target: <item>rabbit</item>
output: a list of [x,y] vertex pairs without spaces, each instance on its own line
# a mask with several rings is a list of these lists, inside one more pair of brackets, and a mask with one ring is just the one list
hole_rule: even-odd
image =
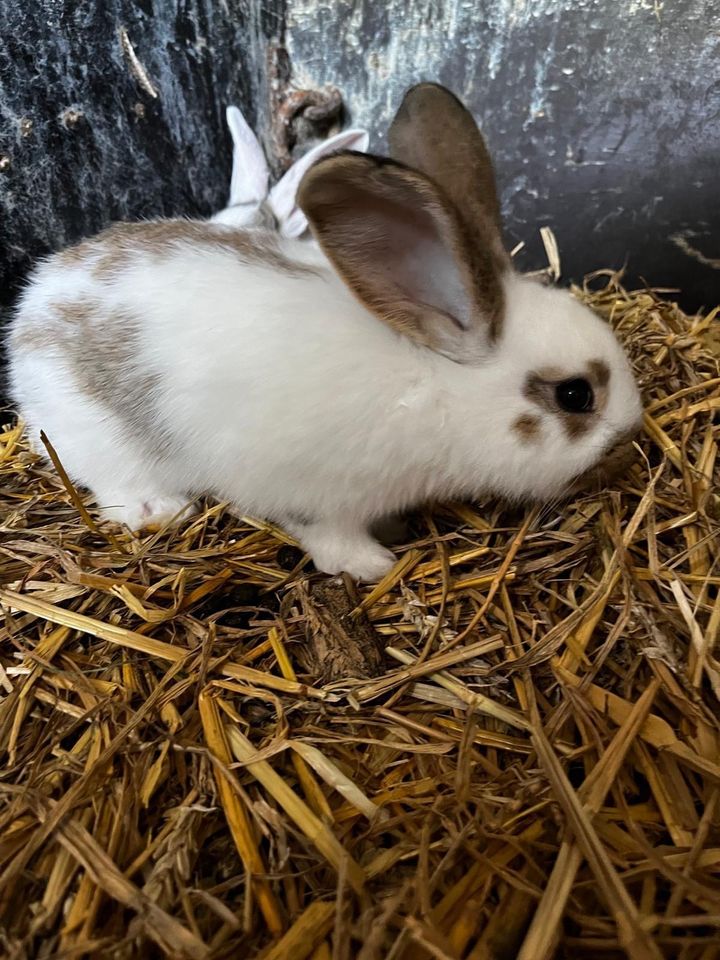
[[174,221],[120,224],[38,265],[13,317],[9,351],[13,394],[35,447],[44,430],[73,482],[91,489],[104,516],[134,529],[181,521],[193,512],[192,499],[204,493],[281,526],[308,551],[319,571],[375,582],[391,569],[396,557],[370,533],[375,521],[432,501],[499,496],[511,501],[541,501],[558,497],[590,477],[604,477],[625,460],[641,421],[641,402],[628,360],[609,326],[564,290],[547,288],[514,272],[503,243],[492,163],[473,117],[452,92],[427,82],[409,89],[391,125],[389,158],[349,151],[321,159],[305,172],[296,197],[322,253],[300,240],[218,223]]
[[318,144],[298,159],[275,185],[269,190],[269,169],[262,147],[238,107],[230,105],[225,112],[233,143],[233,158],[228,206],[213,216],[210,221],[237,227],[277,229],[282,236],[290,238],[308,237],[308,222],[296,202],[297,189],[306,170],[320,158],[341,150],[367,151],[369,144],[369,132],[359,129],[350,129],[339,133]]

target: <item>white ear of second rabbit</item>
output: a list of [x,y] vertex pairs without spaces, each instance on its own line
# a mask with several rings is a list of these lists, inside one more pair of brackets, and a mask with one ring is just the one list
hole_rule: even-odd
[[285,237],[296,238],[305,234],[308,229],[308,221],[297,203],[297,193],[300,182],[308,169],[323,157],[342,150],[349,150],[365,153],[369,145],[369,133],[360,129],[350,129],[331,137],[317,145],[296,161],[275,186],[271,189],[268,199],[268,204],[278,223],[280,232]]
[[266,159],[261,145],[238,107],[230,105],[226,111],[226,118],[233,142],[233,156],[228,206],[213,217],[212,221],[238,227],[258,226],[262,224],[261,207],[267,197],[269,182],[269,171]]
[[279,181],[269,190],[269,168],[261,145],[238,107],[230,105],[225,112],[233,143],[233,155],[229,201],[227,207],[213,216],[210,221],[236,227],[275,227],[285,237],[293,238],[307,235],[308,226],[307,219],[297,205],[296,196],[300,181],[309,167],[323,157],[340,150],[368,151],[369,135],[367,131],[359,129],[346,130],[318,144],[295,162]]

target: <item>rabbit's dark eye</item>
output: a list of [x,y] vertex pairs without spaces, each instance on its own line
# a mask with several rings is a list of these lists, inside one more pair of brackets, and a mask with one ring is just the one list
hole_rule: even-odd
[[573,378],[557,384],[555,388],[555,397],[560,409],[570,413],[588,413],[592,411],[594,403],[594,395],[592,387],[588,381],[582,378]]

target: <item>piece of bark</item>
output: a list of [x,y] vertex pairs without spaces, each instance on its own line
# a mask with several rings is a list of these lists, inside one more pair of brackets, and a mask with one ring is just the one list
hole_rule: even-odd
[[317,581],[308,585],[299,583],[294,595],[300,604],[307,623],[307,643],[294,649],[297,657],[305,670],[324,683],[353,678],[364,679],[380,675],[384,669],[383,644],[365,613],[351,614],[358,604],[353,588],[342,576],[331,579]]

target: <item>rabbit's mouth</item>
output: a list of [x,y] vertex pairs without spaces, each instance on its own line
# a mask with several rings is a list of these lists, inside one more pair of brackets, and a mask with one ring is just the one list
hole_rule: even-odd
[[627,471],[637,458],[637,449],[634,442],[638,432],[636,428],[616,439],[603,455],[600,461],[574,479],[571,483],[568,492],[573,495],[583,493],[596,491],[611,483]]

